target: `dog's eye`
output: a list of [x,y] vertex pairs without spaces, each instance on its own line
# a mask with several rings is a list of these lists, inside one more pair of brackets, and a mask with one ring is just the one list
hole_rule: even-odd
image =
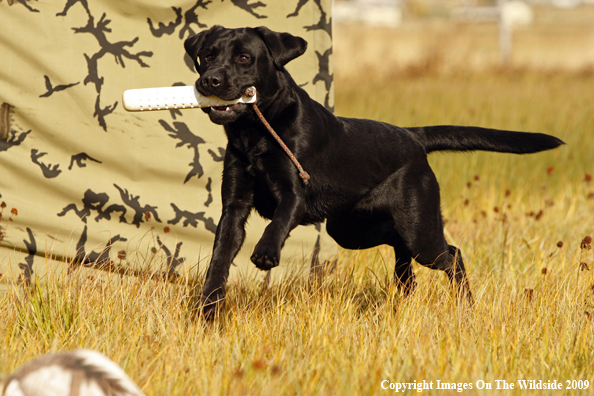
[[214,60],[214,56],[210,55],[206,55],[204,59],[205,59],[206,62],[210,62]]
[[251,58],[247,55],[240,55],[239,60],[240,63],[245,63],[249,61],[250,59]]

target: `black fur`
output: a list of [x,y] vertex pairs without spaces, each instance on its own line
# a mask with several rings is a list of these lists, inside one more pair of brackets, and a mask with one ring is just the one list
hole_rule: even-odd
[[223,170],[222,193],[223,212],[216,233],[213,254],[202,293],[205,314],[210,317],[222,305],[229,268],[245,237],[245,223],[252,210],[271,220],[250,258],[259,269],[268,270],[278,265],[283,244],[295,226],[327,221],[327,231],[343,248],[362,249],[385,244],[393,246],[396,254],[395,281],[407,294],[416,286],[411,264],[413,259],[424,266],[445,271],[460,293],[473,302],[461,254],[457,248],[447,244],[443,232],[438,183],[427,161],[427,152],[443,150],[463,151],[481,150],[523,154],[552,149],[564,143],[560,139],[544,134],[513,132],[474,127],[442,126],[403,128],[375,121],[337,117],[313,100],[297,85],[283,66],[306,51],[306,41],[286,33],[277,33],[263,27],[232,29],[215,26],[185,41],[186,50],[194,60],[201,78],[195,82],[199,93],[231,100],[240,97],[248,86],[256,86],[257,102],[266,119],[289,147],[312,178],[305,186],[292,162],[256,116],[251,106],[242,104],[226,108],[204,108],[213,122],[224,125],[228,140]]

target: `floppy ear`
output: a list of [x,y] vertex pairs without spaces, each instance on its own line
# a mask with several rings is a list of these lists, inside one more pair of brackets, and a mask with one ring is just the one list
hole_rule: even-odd
[[272,31],[265,27],[253,28],[266,44],[273,58],[276,67],[280,70],[290,61],[302,55],[307,50],[307,43],[303,38],[292,35],[288,33],[280,33]]
[[209,35],[215,31],[221,29],[223,26],[216,25],[193,36],[192,36],[185,40],[184,45],[186,51],[194,63],[197,72],[199,72],[199,68],[198,55],[204,43]]

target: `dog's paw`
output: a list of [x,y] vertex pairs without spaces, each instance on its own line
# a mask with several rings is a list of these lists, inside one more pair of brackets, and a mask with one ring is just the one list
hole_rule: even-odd
[[257,246],[254,252],[251,257],[251,261],[261,270],[267,271],[279,265],[280,255],[273,249],[267,249]]
[[213,321],[218,315],[224,307],[224,300],[225,296],[224,291],[218,290],[208,294],[208,296],[204,290],[201,299],[201,304],[202,314],[205,320],[209,321]]
[[405,282],[403,282],[399,279],[397,277],[394,281],[399,290],[405,295],[403,296],[409,296],[413,294],[416,290],[417,286],[417,282],[415,281],[414,276],[410,278]]

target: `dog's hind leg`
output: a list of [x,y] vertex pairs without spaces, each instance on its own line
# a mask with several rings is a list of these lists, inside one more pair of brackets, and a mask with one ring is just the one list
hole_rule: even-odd
[[399,289],[403,291],[405,295],[411,294],[416,288],[415,276],[412,267],[412,257],[410,252],[402,239],[398,237],[397,241],[392,244],[395,252],[395,261],[394,279]]
[[[445,271],[460,297],[464,295],[472,305],[472,297],[462,257],[458,249],[447,244],[443,230],[443,224],[440,207],[439,185],[427,161],[424,159],[411,162],[409,166],[401,169],[394,173],[362,200],[358,206],[390,212],[398,235],[402,240],[402,246],[395,246],[396,254],[401,256],[408,252],[420,264],[430,268]],[[405,267],[399,271],[403,276],[404,283],[408,280]]]
[[419,191],[420,195],[414,197],[415,192],[409,191],[409,207],[405,208],[399,207],[395,214],[395,222],[397,230],[404,240],[413,258],[420,264],[430,268],[444,271],[447,275],[458,296],[467,299],[472,306],[473,300],[464,264],[460,250],[453,246],[447,244],[443,231],[443,224],[441,216],[439,200],[439,190],[436,182],[429,184],[429,191]]
[[[445,245],[447,246],[429,253],[427,252],[417,255],[415,259],[417,262],[429,268],[441,270],[447,274],[451,284],[455,289],[456,294],[458,298],[465,298],[470,305],[474,304],[464,264],[460,250],[456,247],[451,245]],[[447,249],[435,258],[433,258],[436,253],[443,249]]]
[[450,259],[449,263],[444,270],[448,276],[451,283],[457,285],[459,295],[465,295],[472,306],[473,300],[462,257],[461,251],[456,246],[449,245],[449,255]]

